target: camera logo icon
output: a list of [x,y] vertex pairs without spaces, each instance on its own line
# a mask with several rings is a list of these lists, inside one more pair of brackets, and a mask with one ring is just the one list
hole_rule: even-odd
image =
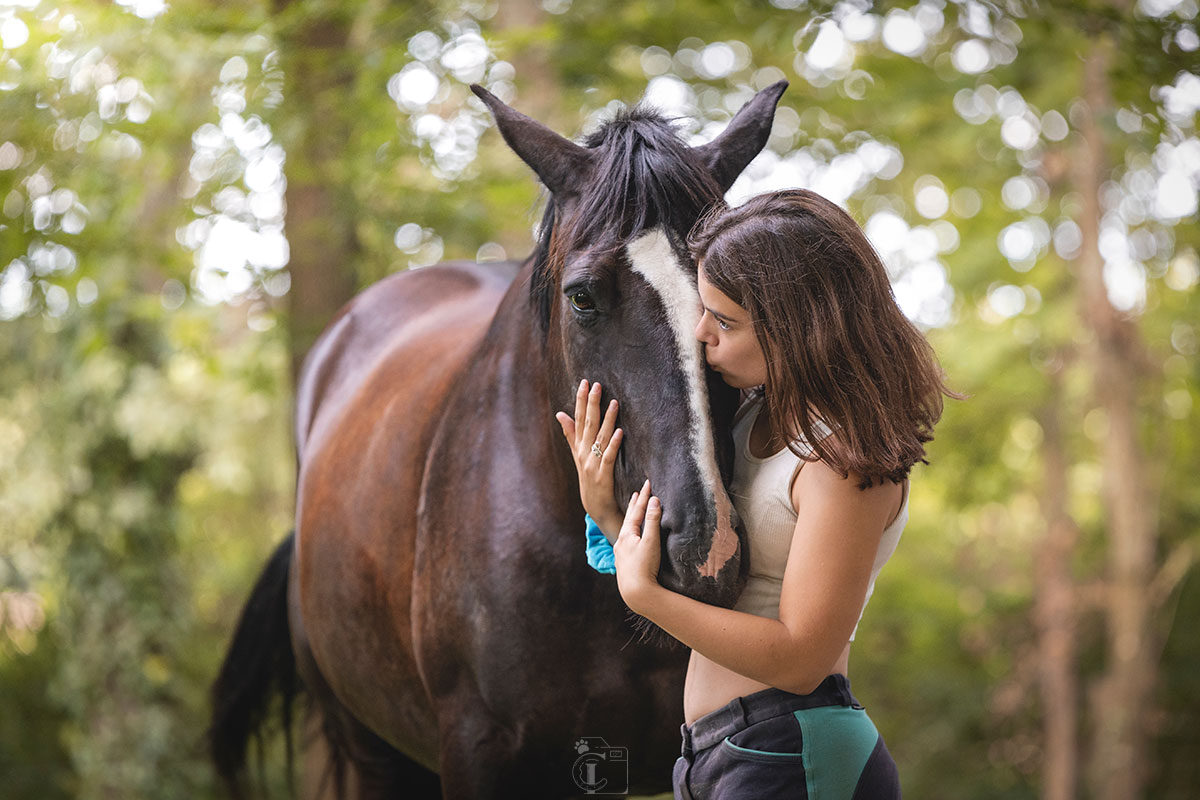
[[578,755],[572,767],[572,776],[575,783],[585,794],[614,795],[628,793],[628,756],[627,749],[623,747],[611,747],[602,737],[583,737],[575,743],[574,748]]

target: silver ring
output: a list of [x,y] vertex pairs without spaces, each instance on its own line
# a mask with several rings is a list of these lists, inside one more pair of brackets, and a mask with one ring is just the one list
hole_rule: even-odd
[[598,442],[594,442],[591,448],[591,452],[595,457],[600,458],[604,456],[604,452],[599,446]]

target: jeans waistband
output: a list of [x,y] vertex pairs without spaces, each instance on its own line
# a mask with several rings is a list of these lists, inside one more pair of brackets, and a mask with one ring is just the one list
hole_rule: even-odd
[[796,694],[773,688],[766,689],[743,697],[737,697],[724,706],[699,718],[691,726],[681,725],[684,756],[689,755],[712,746],[742,729],[767,719],[800,710],[829,706],[860,706],[851,692],[848,678],[841,674],[833,674],[826,677],[813,692],[803,695]]

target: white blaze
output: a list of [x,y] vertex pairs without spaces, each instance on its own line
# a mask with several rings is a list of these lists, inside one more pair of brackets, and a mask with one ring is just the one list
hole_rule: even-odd
[[693,280],[679,260],[663,230],[657,227],[643,234],[627,246],[627,254],[634,271],[643,277],[658,294],[676,339],[676,350],[680,368],[687,386],[690,423],[691,451],[706,491],[717,507],[717,524],[707,562],[700,567],[700,574],[713,578],[736,551],[737,541],[731,518],[731,504],[722,484],[714,450],[711,420],[708,408],[704,366],[701,345],[693,333],[700,319],[700,300]]

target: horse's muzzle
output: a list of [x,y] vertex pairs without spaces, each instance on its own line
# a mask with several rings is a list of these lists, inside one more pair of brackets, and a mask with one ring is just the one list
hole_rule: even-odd
[[711,512],[702,516],[708,519],[676,520],[664,517],[662,531],[666,552],[660,576],[663,585],[702,602],[725,607],[732,606],[744,587],[746,571],[743,527],[727,497],[722,497],[715,505],[716,521]]

